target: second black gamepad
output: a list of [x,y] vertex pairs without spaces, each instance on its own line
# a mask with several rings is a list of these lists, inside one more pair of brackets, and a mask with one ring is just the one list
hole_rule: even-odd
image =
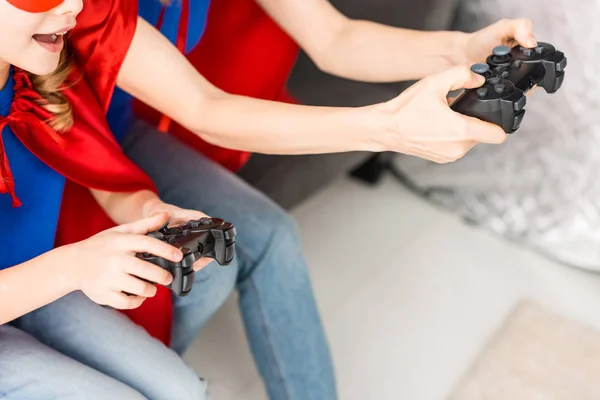
[[513,133],[519,128],[525,114],[526,99],[525,94],[536,86],[543,87],[547,93],[554,93],[560,88],[564,80],[567,60],[564,54],[548,43],[538,43],[538,47],[532,48],[500,46],[495,48],[485,64],[475,64],[470,68],[474,72],[483,75],[486,79],[485,84],[478,88],[466,90],[451,106],[454,111],[498,125],[507,133]]
[[174,227],[164,227],[157,231],[147,234],[174,246],[183,252],[183,259],[177,263],[146,253],[138,254],[139,258],[159,266],[169,271],[173,277],[173,281],[169,287],[177,296],[186,296],[191,291],[195,275],[193,267],[194,263],[203,257],[213,258],[222,267],[230,264],[234,257],[236,230],[232,224],[217,218],[201,218],[203,219],[189,221],[183,225]]

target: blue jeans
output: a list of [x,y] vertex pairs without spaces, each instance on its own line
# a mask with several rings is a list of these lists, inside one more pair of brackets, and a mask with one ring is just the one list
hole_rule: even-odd
[[207,399],[206,386],[180,358],[195,339],[206,322],[217,310],[234,289],[238,289],[240,307],[251,349],[271,399],[332,400],[337,398],[332,364],[324,332],[319,317],[294,222],[285,212],[230,173],[168,136],[141,122],[136,122],[124,141],[124,150],[155,182],[164,201],[186,208],[195,209],[233,222],[237,227],[236,257],[229,267],[220,267],[213,263],[197,273],[193,290],[187,297],[174,297],[174,321],[171,351],[116,311],[105,309],[93,303],[80,293],[74,293],[0,328],[0,399],[16,400],[95,399]]
[[0,399],[15,400],[107,400],[112,399],[137,400],[208,399],[205,384],[183,361],[178,354],[147,334],[143,329],[133,323],[118,311],[101,307],[79,292],[74,292],[11,323],[0,326]]
[[210,161],[171,136],[159,132],[147,124],[137,121],[124,140],[123,148],[126,154],[154,180],[163,201],[188,209],[195,209],[232,222],[237,230],[235,260],[229,267],[219,267],[215,262],[198,272],[191,294],[186,297],[174,297],[174,320],[172,347],[181,355],[195,339],[206,322],[224,302],[234,288],[239,291],[239,304],[247,336],[253,356],[271,399],[332,400],[337,398],[332,362],[315,301],[296,226],[292,218],[267,198],[230,172]]

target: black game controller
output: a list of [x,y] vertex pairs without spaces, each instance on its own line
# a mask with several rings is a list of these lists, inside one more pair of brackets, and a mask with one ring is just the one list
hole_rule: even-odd
[[485,84],[479,88],[466,90],[451,106],[454,111],[498,125],[507,133],[513,133],[519,128],[525,114],[526,99],[525,94],[535,86],[543,87],[547,93],[554,93],[560,88],[563,82],[567,60],[564,54],[548,43],[540,43],[534,48],[499,46],[494,48],[492,56],[487,57],[487,64],[475,64],[470,68],[474,72],[483,75],[486,79]]
[[146,253],[138,254],[139,258],[159,266],[169,271],[173,277],[173,281],[168,287],[178,296],[186,296],[192,289],[195,274],[193,268],[194,263],[203,257],[213,258],[220,266],[227,266],[233,259],[235,251],[235,241],[236,231],[232,224],[217,218],[202,218],[202,219],[189,221],[183,225],[175,227],[166,226],[157,231],[147,234],[174,246],[183,251],[183,259],[177,263]]

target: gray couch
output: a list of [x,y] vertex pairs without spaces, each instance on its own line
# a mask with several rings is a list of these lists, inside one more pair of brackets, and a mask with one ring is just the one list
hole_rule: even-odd
[[[240,172],[240,176],[254,186],[265,193],[286,209],[292,208],[339,176],[344,174],[368,160],[373,154],[355,152],[338,154],[295,156],[262,155],[256,154]],[[360,106],[389,100],[408,87],[411,83],[375,84],[360,83],[339,78],[323,73],[302,53],[299,57],[288,83],[288,87],[291,93],[304,104],[331,106]],[[352,18],[371,20],[390,25],[422,30],[437,30],[450,29],[454,19],[456,0],[332,0],[333,4],[342,12]]]

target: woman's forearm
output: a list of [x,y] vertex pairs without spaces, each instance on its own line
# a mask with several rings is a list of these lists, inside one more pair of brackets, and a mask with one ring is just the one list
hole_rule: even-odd
[[446,31],[430,32],[418,31],[392,27],[368,21],[349,20],[324,50],[312,55],[314,60],[321,69],[331,74],[354,80],[373,82],[382,82],[416,80],[449,68],[464,61],[464,43],[467,34],[460,32],[450,32]]
[[293,105],[224,94],[198,105],[195,119],[191,120],[189,128],[210,143],[224,147],[266,154],[312,154],[354,151],[383,151],[376,138],[389,127],[381,126],[386,119],[381,117],[376,106],[353,108],[314,107]]
[[379,151],[378,136],[389,130],[383,126],[391,121],[379,114],[377,106],[357,108],[338,108],[297,106],[227,94],[209,83],[169,41],[145,21],[139,20],[135,36],[126,59],[119,74],[118,83],[121,88],[156,109],[162,112],[211,143],[230,148],[262,153],[288,154],[337,152],[367,150]]
[[36,309],[46,305],[62,297],[75,290],[69,271],[70,266],[65,263],[61,262],[61,254],[65,251],[69,251],[67,247],[58,248],[26,262],[4,270],[0,270],[0,325],[11,321]]
[[286,30],[321,69],[331,74],[354,80],[377,82],[416,80],[433,73],[439,72],[460,63],[464,63],[466,34],[457,32],[426,32],[397,28],[373,22],[351,19],[344,15],[327,0],[256,0],[281,27]]

